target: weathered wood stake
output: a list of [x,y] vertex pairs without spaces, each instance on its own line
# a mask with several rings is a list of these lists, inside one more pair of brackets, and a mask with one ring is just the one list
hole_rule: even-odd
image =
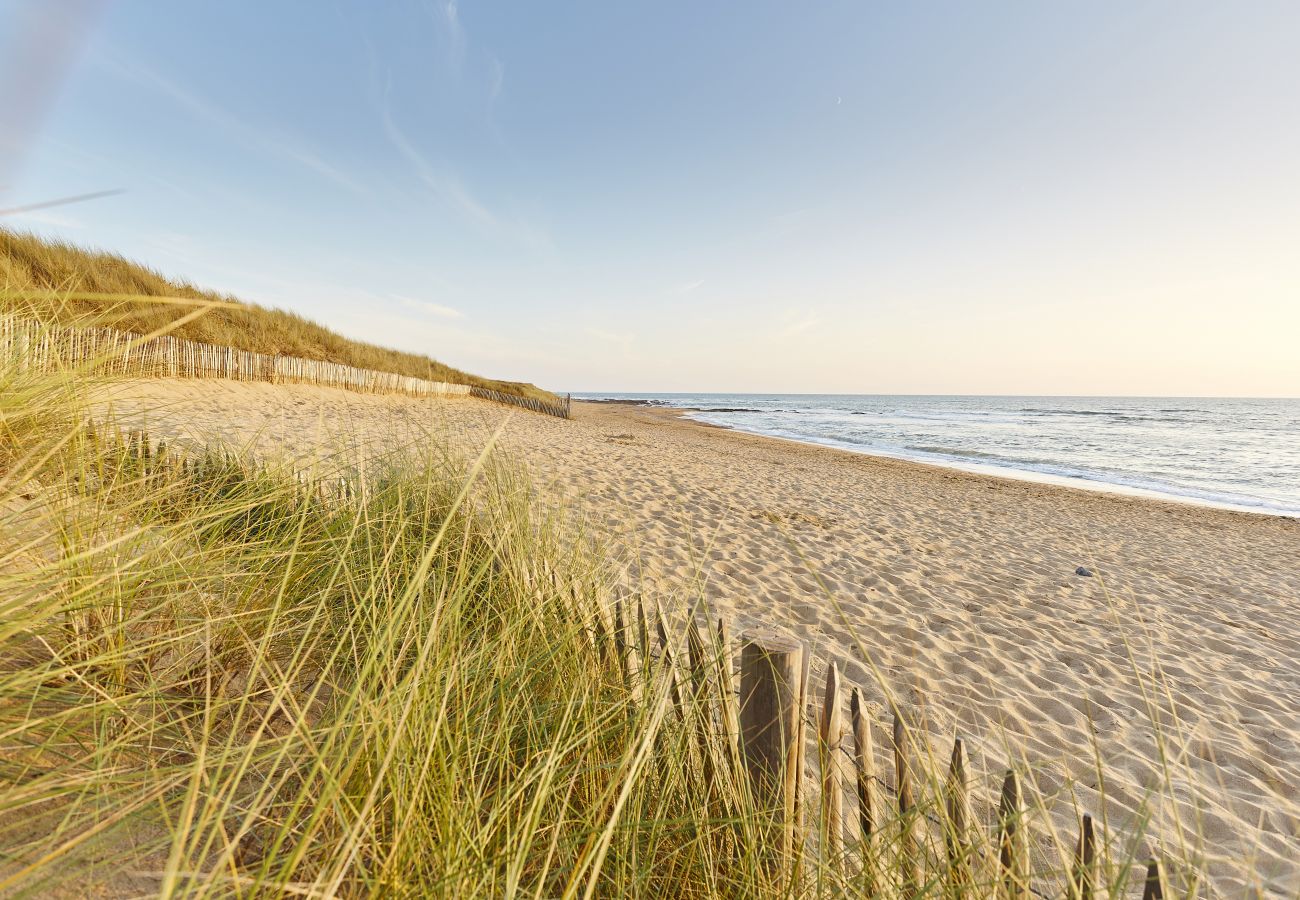
[[875,849],[874,844],[875,818],[878,808],[875,798],[875,768],[870,726],[859,690],[855,687],[851,693],[851,724],[854,736],[854,745],[860,836],[862,843],[864,894],[869,896],[875,893]]
[[1086,813],[1081,817],[1080,833],[1071,874],[1069,896],[1077,900],[1092,900],[1095,888],[1095,835],[1093,817]]
[[809,700],[811,655],[805,648],[800,679],[800,689],[798,727],[796,747],[795,777],[796,781],[795,798],[795,850],[797,854],[802,849],[804,836],[806,832],[806,801],[802,789],[802,780],[806,766],[807,724],[810,719],[815,719],[817,714],[812,708]]
[[959,736],[954,742],[946,787],[945,808],[946,814],[945,835],[949,864],[949,881],[956,894],[970,883],[970,866],[972,847],[970,838],[971,812],[964,743]]
[[662,607],[656,605],[656,628],[661,648],[662,656],[660,668],[669,680],[669,685],[671,698],[680,720],[685,720],[685,707],[680,683],[674,658],[674,653]]
[[840,759],[842,748],[843,723],[840,675],[836,663],[831,662],[827,674],[819,732],[819,760],[821,776],[822,812],[821,819],[822,857],[824,862],[838,871],[842,868],[843,838],[843,780]]
[[898,862],[904,895],[909,897],[917,895],[920,889],[918,828],[920,824],[915,807],[915,798],[911,768],[908,761],[909,751],[908,733],[900,710],[895,705],[893,715],[893,750],[895,766],[897,808],[899,815],[900,836]]
[[1029,865],[1027,833],[1025,829],[1026,808],[1018,778],[1013,770],[1008,770],[1002,789],[999,816],[999,831],[1001,882],[1003,896],[1020,899],[1029,898]]
[[1154,857],[1149,860],[1143,894],[1143,900],[1163,900],[1163,879],[1162,866],[1159,859]]
[[769,825],[761,830],[760,838],[769,865],[781,873],[788,873],[795,848],[795,821],[798,784],[798,739],[801,715],[802,677],[805,654],[803,645],[792,638],[769,630],[756,630],[746,634],[742,642],[740,720],[744,758],[753,797]]
[[699,625],[692,616],[687,627],[688,649],[691,677],[691,705],[696,724],[697,735],[703,775],[706,786],[711,796],[715,793],[716,770],[712,737],[712,708],[709,702],[710,670],[711,666],[705,643],[700,634]]
[[614,611],[614,639],[615,649],[619,670],[625,686],[632,687],[632,671],[629,659],[630,651],[628,636],[628,627],[625,604],[621,595],[615,598]]

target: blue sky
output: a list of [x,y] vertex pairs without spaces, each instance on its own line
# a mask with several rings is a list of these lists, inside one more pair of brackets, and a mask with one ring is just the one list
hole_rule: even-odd
[[[0,209],[113,188],[121,195],[5,217],[8,224],[112,250],[248,300],[298,310],[350,335],[423,353],[486,375],[530,380],[555,389],[999,393],[1300,395],[1300,8],[1291,3],[777,3],[115,2],[0,0],[0,115],[9,118]],[[71,48],[60,67],[51,34]]]

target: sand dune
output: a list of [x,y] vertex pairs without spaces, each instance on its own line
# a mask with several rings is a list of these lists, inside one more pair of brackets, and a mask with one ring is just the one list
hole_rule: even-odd
[[1201,836],[1217,888],[1239,894],[1251,869],[1291,896],[1300,886],[1300,522],[988,477],[739,434],[683,421],[670,411],[578,403],[571,423],[465,400],[439,403],[301,387],[158,381],[113,389],[114,411],[125,422],[149,421],[154,433],[231,440],[267,453],[305,455],[344,444],[376,453],[446,433],[467,447],[479,446],[508,414],[502,448],[524,459],[551,496],[627,547],[632,580],[684,599],[699,591],[740,630],[759,624],[785,627],[815,647],[814,678],[834,658],[883,712],[882,676],[907,710],[923,710],[937,755],[956,731],[967,737],[983,796],[991,796],[1012,747],[1036,765],[1036,795],[1048,798],[1058,823],[1070,822],[1072,806],[1098,811],[1094,751],[1104,764],[1108,815],[1113,826],[1152,807],[1151,843],[1177,844],[1177,828]]

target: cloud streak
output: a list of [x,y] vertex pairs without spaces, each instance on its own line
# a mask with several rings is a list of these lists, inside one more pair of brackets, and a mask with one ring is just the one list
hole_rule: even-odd
[[813,329],[822,324],[823,318],[817,315],[808,315],[801,318],[797,318],[781,329],[778,333],[778,337],[783,338],[791,338]]
[[452,307],[432,302],[419,300],[401,295],[392,295],[406,307],[427,313],[440,318],[451,319],[465,319],[464,313]]
[[155,71],[136,62],[127,62],[113,57],[101,57],[101,62],[118,76],[150,88],[167,97],[197,120],[209,125],[248,148],[296,165],[358,196],[369,197],[371,191],[339,168],[327,161],[313,149],[290,137],[247,122],[219,106],[197,95]]
[[550,245],[547,237],[524,220],[499,216],[474,194],[457,173],[445,165],[436,164],[427,158],[395,122],[386,90],[378,108],[385,134],[398,153],[411,165],[417,177],[438,199],[489,234],[506,238],[537,250]]

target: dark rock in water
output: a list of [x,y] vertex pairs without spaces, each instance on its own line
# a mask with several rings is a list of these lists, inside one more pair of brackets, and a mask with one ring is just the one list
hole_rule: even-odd
[[1075,574],[1083,577],[1092,577],[1093,574],[1092,571],[1087,568],[1081,566],[1075,569]]

